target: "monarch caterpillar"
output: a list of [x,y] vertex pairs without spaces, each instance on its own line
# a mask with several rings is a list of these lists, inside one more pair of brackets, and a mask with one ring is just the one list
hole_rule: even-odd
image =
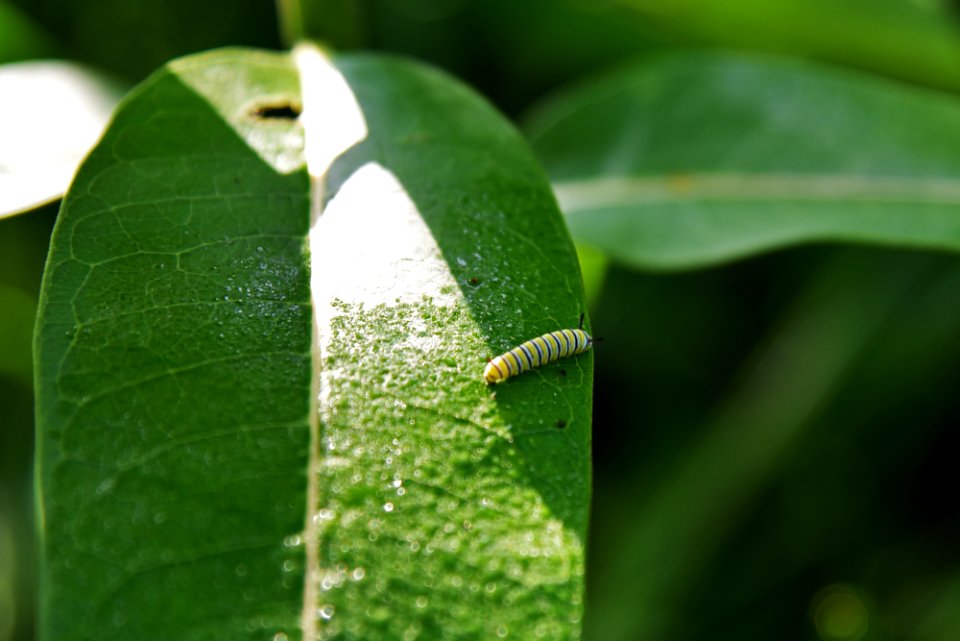
[[581,314],[580,325],[577,329],[564,329],[551,332],[527,341],[489,361],[484,371],[484,379],[489,384],[495,384],[528,370],[557,360],[561,358],[582,353],[590,349],[595,340],[582,329],[583,319]]

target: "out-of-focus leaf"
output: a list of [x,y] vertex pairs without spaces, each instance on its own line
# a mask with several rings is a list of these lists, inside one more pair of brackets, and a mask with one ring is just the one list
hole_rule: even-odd
[[951,250],[960,249],[960,103],[950,96],[914,89],[866,76],[783,59],[747,58],[720,54],[665,56],[637,63],[553,98],[534,115],[528,128],[536,151],[547,167],[575,237],[608,252],[613,258],[641,267],[680,269],[707,265],[801,242],[844,241]]
[[636,10],[636,20],[655,32],[666,34],[677,43],[743,48],[808,57],[872,71],[920,84],[955,90],[960,88],[960,25],[948,6],[934,7],[921,1],[899,0],[726,0],[720,3],[709,0],[615,0],[615,4]]
[[11,63],[0,68],[0,162],[0,217],[22,212],[59,198],[64,194],[79,163],[98,139],[121,93],[116,84],[82,66],[73,63],[54,61]]
[[[491,390],[481,378],[485,359],[539,333],[574,324],[585,306],[575,254],[543,173],[516,131],[477,96],[438,72],[386,57],[348,56],[296,70],[288,55],[222,50],[177,61],[133,91],[79,172],[58,219],[44,282],[36,343],[42,543],[41,628],[46,639],[239,639],[578,638],[582,609],[583,554],[589,494],[589,450],[592,361],[589,354],[523,375]],[[357,143],[331,165],[324,145],[357,131]]]

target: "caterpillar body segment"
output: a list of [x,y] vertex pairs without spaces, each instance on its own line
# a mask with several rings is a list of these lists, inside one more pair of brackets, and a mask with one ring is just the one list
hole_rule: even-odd
[[484,371],[484,379],[489,384],[495,384],[533,368],[538,367],[565,357],[580,354],[590,349],[594,341],[587,332],[579,328],[558,330],[529,340],[494,358],[488,363]]

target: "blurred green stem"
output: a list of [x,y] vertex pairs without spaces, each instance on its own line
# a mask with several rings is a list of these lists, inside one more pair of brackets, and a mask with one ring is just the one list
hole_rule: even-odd
[[621,540],[608,543],[617,549],[612,567],[593,570],[605,580],[597,588],[588,611],[585,637],[594,641],[645,641],[669,637],[668,622],[675,621],[680,600],[737,522],[748,500],[769,480],[784,454],[842,386],[845,376],[863,355],[892,309],[909,295],[928,262],[924,260],[891,260],[880,270],[857,254],[843,254],[823,268],[781,323],[764,342],[725,404],[705,426],[699,440],[686,450],[633,514],[624,516]]
[[353,0],[277,0],[277,9],[282,41],[289,48],[293,47],[298,41],[309,40],[320,42],[332,48],[344,50],[358,47],[362,43],[361,12],[358,3]]
[[30,296],[15,288],[0,283],[0,375],[10,375],[28,388],[32,385],[32,354],[31,350],[34,318],[36,314],[36,301]]

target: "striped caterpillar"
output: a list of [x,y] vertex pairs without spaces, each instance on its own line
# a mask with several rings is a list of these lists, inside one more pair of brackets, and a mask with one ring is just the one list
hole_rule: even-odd
[[594,339],[582,329],[583,319],[581,314],[580,325],[577,329],[564,329],[551,332],[527,341],[489,361],[484,371],[484,378],[487,384],[495,384],[533,368],[538,367],[565,357],[583,353],[592,347]]

